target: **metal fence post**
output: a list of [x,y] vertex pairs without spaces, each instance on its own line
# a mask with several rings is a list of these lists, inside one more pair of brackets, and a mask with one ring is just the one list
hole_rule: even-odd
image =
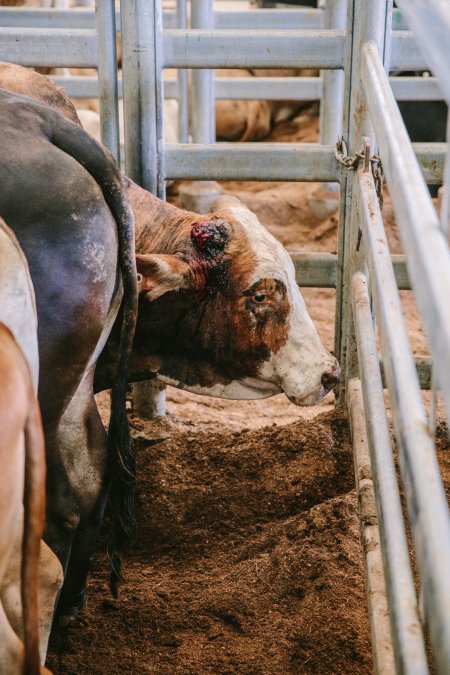
[[[122,48],[122,63],[124,98],[125,150],[125,165],[127,174],[143,187],[161,198],[165,196],[164,180],[163,111],[162,71],[163,67],[162,27],[161,5],[160,0],[121,0]],[[156,383],[145,384],[141,392],[140,384],[133,385],[134,394],[139,400],[140,415],[150,418],[165,413],[165,391]]]
[[120,147],[118,101],[117,57],[116,46],[116,28],[115,5],[114,0],[96,0],[95,12],[96,18],[96,26],[98,37],[98,88],[100,111],[101,137],[102,141],[110,150],[120,166]]
[[[323,89],[320,112],[320,142],[325,145],[334,145],[336,142],[341,131],[342,125],[344,82],[344,74],[343,70],[322,70],[321,75],[323,85]],[[346,25],[346,16],[347,0],[327,0],[325,11],[325,23],[324,28],[331,29],[345,29]],[[338,190],[339,184],[335,183],[327,183],[326,188],[330,190]]]
[[[188,105],[189,101],[188,86],[188,69],[178,69],[177,73],[178,95],[178,139],[180,143],[188,143],[189,127],[189,116]],[[187,29],[187,0],[177,0],[177,27]]]
[[[347,21],[347,39],[344,60],[345,83],[344,88],[343,135],[349,155],[361,150],[362,137],[367,136],[373,147],[373,133],[360,84],[360,57],[363,44],[370,40],[374,42],[383,55],[384,50],[386,27],[386,18],[391,0],[372,0],[369,4],[363,0],[348,0]],[[342,172],[339,217],[338,273],[336,293],[336,317],[335,352],[341,364],[343,376],[340,392],[339,401],[343,405],[345,401],[345,390],[347,379],[357,375],[355,362],[347,369],[347,351],[356,352],[355,340],[352,323],[351,296],[351,259],[353,254],[352,245],[357,239],[352,232],[352,218],[354,228],[358,226],[357,219],[352,217],[352,210],[356,206],[353,197],[354,171],[343,168]]]
[[[191,120],[192,142],[199,144],[209,144],[215,142],[215,104],[214,81],[214,71],[207,69],[193,69],[191,77],[191,109],[192,115]],[[180,198],[180,205],[184,208],[202,213],[207,212],[212,199],[220,193],[219,186],[213,181],[196,182],[182,186],[179,192]],[[213,0],[191,0],[191,28],[212,28],[214,24]]]
[[[214,71],[206,69],[194,69],[192,72],[191,89],[192,119],[192,138],[194,143],[201,143],[206,144],[215,142],[215,108],[214,85]],[[212,28],[214,24],[213,11],[213,0],[191,0],[191,27],[200,29],[205,28]]]

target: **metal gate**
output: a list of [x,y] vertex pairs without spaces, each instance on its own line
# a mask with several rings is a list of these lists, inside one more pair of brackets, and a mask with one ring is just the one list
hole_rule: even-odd
[[[158,0],[121,0],[126,171],[133,179],[163,198],[165,179],[315,181],[341,183],[338,254],[304,253],[293,255],[300,285],[336,288],[336,351],[344,371],[340,402],[348,406],[351,423],[375,667],[378,673],[428,673],[423,634],[429,634],[434,666],[439,673],[450,673],[450,517],[435,452],[432,425],[424,408],[420,385],[442,391],[446,414],[450,421],[450,258],[447,235],[450,207],[450,165],[445,144],[411,144],[394,98],[450,98],[450,8],[443,0],[397,0],[404,15],[392,11],[392,0],[348,0],[346,24],[342,23],[342,1],[328,0],[327,15],[321,10],[257,10],[241,13],[212,12],[208,0],[191,0],[192,28],[187,30],[186,5],[179,0],[177,13],[164,16]],[[118,86],[115,62],[115,14],[112,0],[98,0],[96,25],[91,11],[62,14],[56,10],[26,15],[41,27],[23,28],[17,10],[0,13],[0,30],[0,59],[31,65],[98,67],[102,107],[103,138],[118,156],[117,96]],[[265,68],[315,68],[323,72],[316,81],[272,82],[245,83],[248,98],[281,98],[290,86],[290,98],[322,95],[322,142],[318,144],[212,143],[214,97],[242,97],[242,82],[225,79],[214,83],[211,68]],[[411,352],[398,291],[413,288],[429,342],[431,358],[415,362]],[[402,240],[405,256],[390,256],[377,191],[380,155]],[[163,145],[163,93],[180,99],[180,144]],[[404,518],[384,395],[387,386],[407,514]],[[187,69],[193,69],[193,144],[187,144]],[[425,183],[442,183],[445,174],[446,187],[440,222]],[[430,68],[436,77],[391,79],[390,72]],[[415,581],[410,562],[407,531],[411,532],[418,577]],[[163,68],[180,68],[177,80],[164,83]],[[70,94],[81,84],[73,79],[66,83]],[[340,127],[345,141],[336,151],[335,144]],[[63,27],[62,21],[79,22],[76,28]],[[338,78],[345,79],[343,100]]]

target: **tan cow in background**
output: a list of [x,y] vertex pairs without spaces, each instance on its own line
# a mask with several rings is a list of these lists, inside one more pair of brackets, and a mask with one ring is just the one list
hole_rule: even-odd
[[33,288],[26,260],[14,234],[0,218],[0,501],[0,673],[14,675],[24,672],[28,675],[46,671],[40,669],[39,661],[44,662],[57,592],[62,585],[62,571],[59,560],[41,540],[45,510],[45,465],[43,436],[36,396],[38,373],[37,322]]

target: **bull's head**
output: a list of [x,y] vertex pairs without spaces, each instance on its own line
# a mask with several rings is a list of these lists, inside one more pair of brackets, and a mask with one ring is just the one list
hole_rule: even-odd
[[259,222],[256,216],[234,197],[220,197],[213,202],[211,213],[195,222],[189,222],[170,253],[137,255],[140,290],[140,305],[135,347],[142,356],[158,357],[161,380],[196,393],[235,399],[263,398],[283,391],[292,402],[301,405],[317,404],[338,381],[339,367],[335,358],[324,349],[307,311],[295,278],[294,266],[287,251]]

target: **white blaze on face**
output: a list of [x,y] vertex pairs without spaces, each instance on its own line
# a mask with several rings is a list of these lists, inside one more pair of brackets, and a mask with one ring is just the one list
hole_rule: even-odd
[[300,405],[312,405],[319,402],[326,393],[321,380],[324,373],[334,371],[337,366],[337,361],[323,346],[307,310],[295,278],[295,269],[290,256],[284,247],[260,223],[257,217],[243,205],[233,200],[229,207],[231,213],[244,227],[258,262],[257,267],[250,281],[250,285],[263,278],[273,278],[282,281],[286,286],[290,310],[288,318],[289,324],[287,342],[261,366],[259,373],[261,380],[268,384],[277,385],[293,403]]

